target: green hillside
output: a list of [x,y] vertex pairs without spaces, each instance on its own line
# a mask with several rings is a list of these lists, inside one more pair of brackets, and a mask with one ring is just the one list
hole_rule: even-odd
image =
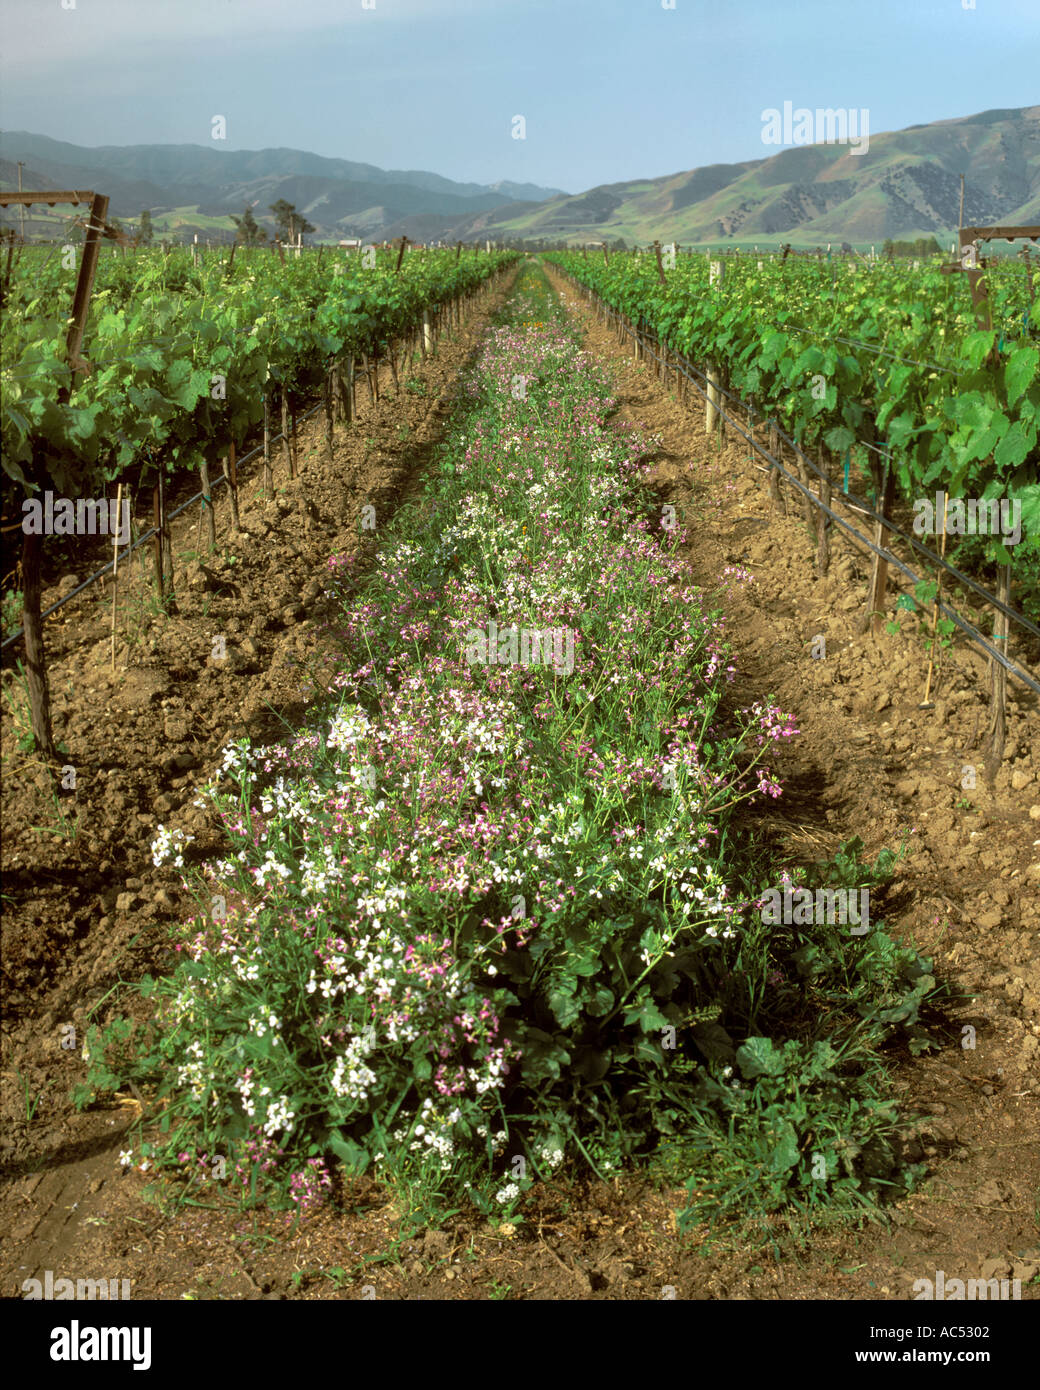
[[964,220],[968,224],[1037,222],[1040,218],[1040,105],[1018,110],[1004,110],[871,136],[865,152],[856,155],[848,145],[820,144],[787,148],[768,158],[735,165],[718,165],[659,178],[603,186],[518,211],[501,209],[495,220],[502,233],[580,241],[595,239],[674,240],[684,244],[773,244],[782,241],[803,247],[846,240],[857,245],[936,234],[944,242],[959,224],[961,173],[965,176]]

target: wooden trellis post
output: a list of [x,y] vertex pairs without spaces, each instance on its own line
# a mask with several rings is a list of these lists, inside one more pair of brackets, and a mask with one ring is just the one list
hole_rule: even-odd
[[333,454],[333,376],[334,368],[330,365],[326,370],[323,381],[323,401],[325,421],[325,438],[327,454],[331,461]]
[[[831,519],[822,508],[816,508],[817,552],[817,571],[822,576],[828,572],[830,561],[829,534]],[[826,449],[821,449],[820,460],[821,471],[824,475],[820,485],[820,500],[824,507],[830,507],[832,497],[832,488],[830,477],[829,456]]]
[[166,534],[165,501],[162,473],[160,468],[157,480],[153,487],[153,524],[155,531],[153,542],[153,552],[156,586],[160,602],[164,602],[166,595],[166,576],[167,572],[166,553]]
[[655,252],[659,281],[661,285],[666,285],[667,282],[664,270],[662,256],[662,249],[659,241],[653,242],[653,248]]
[[270,444],[270,418],[269,399],[266,380],[265,383],[263,405],[264,416],[263,425],[263,459],[264,481],[264,498],[270,497],[273,492],[273,475],[271,463]]
[[[780,472],[778,466],[770,465],[768,477],[768,493],[770,500],[774,507],[779,507],[781,503],[780,482]],[[774,421],[769,423],[768,452],[779,464],[781,447],[779,431]],[[785,516],[787,509],[785,500],[784,502]]]
[[215,520],[212,502],[212,495],[208,462],[203,460],[200,465],[200,475],[202,491],[202,510],[207,519],[208,546],[210,553],[214,551],[216,544],[216,537]]
[[[717,364],[710,360],[707,364],[706,382],[707,394],[705,425],[705,433],[710,434],[714,428],[718,427],[721,439],[722,431],[721,416],[719,410],[719,384]],[[724,278],[724,264],[721,260],[710,262],[709,275],[709,285],[716,293],[721,288]]]
[[1035,301],[1035,294],[1033,282],[1032,266],[1028,246],[1022,246],[1021,253],[1024,261],[1026,282],[1031,304]]
[[[991,689],[990,716],[988,733],[989,739],[985,757],[985,770],[988,781],[992,784],[1002,761],[1006,737],[1006,703],[1007,671],[1003,664],[990,657]],[[1009,620],[1006,614],[998,610],[995,617],[993,639],[995,647],[1006,656],[1007,652],[1009,630]],[[1000,567],[998,576],[997,597],[1007,606],[1010,600],[1011,565]]]
[[[978,329],[992,332],[992,315],[984,274],[978,255],[978,243],[996,240],[1040,240],[1040,226],[981,226],[961,227],[959,234],[960,263],[941,267],[942,273],[965,273],[968,278]],[[1006,734],[1006,668],[991,656],[990,661],[991,687],[991,702],[988,745],[985,765],[987,777],[991,784],[1002,761]],[[998,610],[994,631],[994,641],[1006,657],[1009,626],[1007,616]],[[998,578],[998,596],[1004,604],[1008,604],[1010,595],[1010,565],[1001,567]],[[995,346],[986,359],[991,367],[999,366],[999,355]],[[1033,291],[1028,269],[1028,248],[1024,248],[1031,301]]]
[[[1040,239],[1040,226],[972,226],[959,228],[960,261],[956,263],[939,267],[943,274],[967,274],[978,328],[982,331],[993,331],[991,308],[985,278],[985,270],[978,255],[978,243],[995,240]],[[997,366],[999,358],[994,348],[987,359],[990,366]]]
[[283,444],[283,450],[290,479],[295,478],[296,474],[293,454],[290,440],[288,394],[284,384],[281,389],[281,429]]
[[[880,630],[884,616],[888,574],[888,562],[874,551],[872,558],[872,572],[866,613],[863,624],[864,632],[869,626],[875,633]],[[884,518],[890,514],[895,492],[895,474],[886,458],[883,485],[877,508],[880,519],[875,524],[874,541],[875,547],[884,548]]]
[[[43,535],[24,531],[22,548],[23,594],[23,635],[26,653],[26,674],[32,732],[37,746],[46,759],[58,757],[51,724],[49,689],[41,612]],[[83,251],[79,267],[70,323],[66,337],[66,357],[72,371],[73,382],[86,369],[79,355],[109,206],[109,198],[90,190],[64,190],[9,193],[0,194],[0,207],[45,203],[49,206],[86,203],[90,206]],[[63,387],[58,394],[59,403],[66,403],[71,392]]]
[[231,506],[232,524],[232,530],[237,533],[240,529],[240,522],[238,501],[236,456],[234,442],[230,440],[228,453],[223,459],[222,464],[225,478],[227,482]]

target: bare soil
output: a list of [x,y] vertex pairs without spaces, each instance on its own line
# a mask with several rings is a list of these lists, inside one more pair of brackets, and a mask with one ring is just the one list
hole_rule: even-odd
[[[150,1175],[120,1169],[118,1154],[139,1105],[133,1095],[78,1115],[67,1096],[85,1070],[80,1054],[86,1024],[106,1020],[113,988],[169,961],[165,928],[186,905],[150,858],[157,823],[195,833],[200,852],[220,844],[217,829],[191,799],[230,736],[273,739],[300,718],[321,671],[327,557],[357,550],[359,505],[371,501],[383,520],[415,484],[449,415],[455,381],[507,285],[470,310],[465,326],[414,372],[427,394],[395,389],[386,372],[379,404],[361,400],[358,423],[338,428],[331,460],[318,422],[304,427],[299,479],[276,473],[276,498],[265,501],[242,485],[242,531],[204,564],[179,573],[175,613],[149,612],[143,572],[124,607],[115,673],[109,669],[110,590],[96,586],[47,625],[57,736],[78,776],[56,808],[50,774],[20,744],[17,724],[5,719],[3,1134],[0,1140],[0,1295],[17,1296],[26,1277],[126,1277],[137,1299],[664,1299],[901,1299],[919,1277],[1020,1277],[1023,1299],[1040,1297],[1040,959],[1040,744],[1037,702],[1012,686],[1006,763],[991,789],[983,784],[978,736],[985,726],[985,662],[960,647],[945,658],[932,709],[920,710],[928,655],[916,639],[856,635],[866,587],[863,559],[836,539],[830,575],[818,579],[805,526],[773,509],[743,440],[717,450],[698,408],[685,406],[554,276],[593,350],[617,369],[619,414],[660,440],[655,475],[661,498],[696,517],[688,555],[694,581],[714,591],[727,564],[750,569],[756,581],[724,601],[744,699],[775,697],[801,728],[779,767],[785,796],[757,819],[792,862],[819,859],[858,834],[872,856],[911,827],[913,851],[899,869],[901,912],[889,927],[930,955],[960,996],[948,1046],[937,1055],[893,1060],[893,1081],[908,1114],[919,1114],[908,1143],[929,1165],[930,1183],[896,1209],[890,1228],[821,1229],[777,1260],[740,1242],[709,1246],[699,1231],[680,1238],[674,1220],[684,1196],[635,1174],[606,1184],[559,1181],[536,1190],[526,1221],[511,1232],[463,1215],[411,1235],[385,1190],[364,1178],[341,1185],[334,1203],[291,1230],[282,1214],[165,1203]],[[195,515],[187,512],[173,553],[195,549]],[[962,764],[979,764],[978,788],[966,794],[960,787]],[[827,660],[813,660],[808,648],[817,633],[827,634]],[[226,636],[227,660],[212,657],[215,635]],[[960,1027],[976,1029],[975,1049],[961,1047]]]

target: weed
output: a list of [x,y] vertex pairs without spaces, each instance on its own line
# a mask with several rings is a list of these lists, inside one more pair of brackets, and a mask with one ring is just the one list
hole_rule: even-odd
[[32,732],[27,678],[24,666],[20,659],[15,661],[15,678],[3,680],[3,697],[8,709],[8,716],[15,735],[18,751],[24,755],[30,754],[35,747],[35,739]]
[[74,816],[66,815],[63,805],[63,799],[53,790],[50,795],[50,800],[54,808],[56,819],[54,824],[45,826],[33,825],[28,827],[40,835],[51,835],[58,839],[73,841],[78,837],[81,821],[81,814],[78,810]]
[[[872,1217],[918,1176],[901,1168],[881,1048],[898,1040],[914,1051],[933,1045],[920,1017],[939,992],[928,961],[894,942],[878,920],[862,938],[829,922],[775,926],[761,920],[761,891],[773,868],[737,817],[737,807],[782,792],[770,766],[795,727],[771,700],[734,710],[722,613],[691,585],[674,534],[646,531],[649,441],[609,425],[612,382],[580,349],[538,270],[528,270],[466,383],[436,470],[396,514],[362,583],[343,587],[335,670],[324,673],[305,723],[273,748],[236,740],[199,796],[215,804],[228,834],[223,855],[185,868],[185,838],[160,826],[152,854],[157,868],[171,860],[199,907],[175,932],[178,968],[140,986],[154,1017],[133,1043],[118,1021],[93,1040],[84,1102],[129,1078],[151,1093],[161,1132],[140,1145],[145,1160],[182,1176],[227,1154],[229,1195],[246,1207],[266,1202],[302,1217],[328,1197],[334,1173],[376,1176],[397,1202],[401,1239],[469,1210],[515,1229],[534,1183],[582,1170],[604,1180],[653,1155],[689,1182],[681,1229],[749,1216],[769,1243],[781,1225]],[[858,838],[798,875],[810,885],[884,890],[910,841],[866,864]],[[539,660],[516,630],[561,637]]]
[[16,1074],[22,1089],[25,1108],[25,1114],[27,1122],[32,1121],[38,1108],[43,1093],[42,1089],[36,1096],[34,1100],[30,1100],[30,1090],[27,1080],[22,1076],[21,1072],[16,1070]]
[[22,626],[23,614],[23,591],[11,589],[4,592],[0,601],[0,626],[4,640]]

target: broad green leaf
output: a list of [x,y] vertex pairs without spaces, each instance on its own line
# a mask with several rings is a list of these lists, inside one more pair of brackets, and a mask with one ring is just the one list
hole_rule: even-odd
[[782,1074],[786,1066],[782,1052],[770,1039],[763,1037],[751,1037],[737,1049],[736,1060],[745,1078],[750,1080],[762,1075],[775,1076]]
[[1040,361],[1040,349],[1030,346],[1025,346],[1012,352],[1005,366],[1005,384],[1008,404],[1013,405],[1037,378]]

